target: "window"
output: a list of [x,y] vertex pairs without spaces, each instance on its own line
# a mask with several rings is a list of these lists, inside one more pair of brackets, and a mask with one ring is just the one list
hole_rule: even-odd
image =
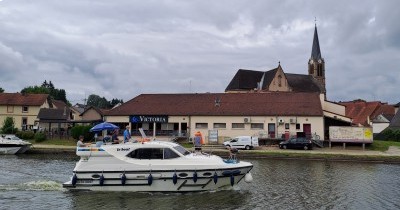
[[179,155],[174,152],[174,151],[169,148],[164,148],[164,159],[171,159],[180,157]]
[[22,106],[22,112],[24,113],[28,112],[28,106]]
[[208,123],[196,123],[196,125],[195,125],[197,129],[207,129],[208,127]]
[[179,145],[177,146],[176,146],[173,148],[182,154],[185,155],[192,154],[190,152],[183,147]]
[[7,106],[7,112],[9,113],[13,113],[14,111],[14,106]]
[[300,128],[300,124],[298,122],[296,125],[296,129],[299,130]]
[[138,159],[163,159],[163,148],[141,148],[133,151],[127,155],[128,157]]
[[22,125],[22,130],[27,130],[28,119],[26,117],[22,117],[22,121],[21,119]]
[[264,128],[264,124],[262,123],[251,123],[251,129],[263,129]]
[[232,123],[232,129],[244,129],[245,128],[245,124],[243,123]]
[[290,124],[289,123],[285,123],[285,129],[289,129]]
[[226,123],[214,123],[213,127],[216,128],[226,128]]

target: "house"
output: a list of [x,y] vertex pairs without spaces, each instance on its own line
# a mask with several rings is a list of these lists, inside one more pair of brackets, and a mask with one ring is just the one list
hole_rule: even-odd
[[21,130],[33,129],[40,109],[45,108],[51,108],[53,105],[50,99],[48,94],[33,94],[11,93],[0,93],[0,125],[2,125],[6,117],[12,117],[14,120],[15,127]]
[[90,122],[98,122],[103,121],[104,114],[109,110],[103,109],[102,109],[92,106],[88,106],[90,107],[86,107],[86,108],[81,114],[80,113],[81,121]]
[[242,135],[264,135],[271,138],[279,138],[284,135],[291,136],[295,136],[299,132],[303,132],[307,135],[315,134],[320,136],[324,135],[323,111],[318,93],[269,92],[261,93],[214,93],[192,94],[142,94],[132,99],[118,107],[109,111],[105,115],[105,121],[117,124],[121,124],[130,125],[133,134],[138,134],[138,129],[141,128],[149,135],[158,136],[193,136],[196,131],[202,132],[206,139],[209,139],[209,134],[217,132],[219,137],[232,137]]
[[[346,116],[353,119],[352,124],[358,126],[366,126],[368,127],[373,126],[373,119],[377,123],[381,123],[386,120],[382,118],[386,118],[387,121],[392,116],[394,116],[395,112],[395,106],[391,105],[377,101],[373,101],[369,102],[362,100],[353,100],[355,101],[341,102],[338,103],[346,107]],[[379,130],[383,128],[382,125],[376,125],[377,129]],[[376,118],[380,115],[382,115],[379,120]],[[376,133],[375,131],[372,132]]]

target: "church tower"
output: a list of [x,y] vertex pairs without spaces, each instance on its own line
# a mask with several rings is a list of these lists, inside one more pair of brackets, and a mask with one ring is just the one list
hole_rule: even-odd
[[320,84],[323,89],[323,93],[326,93],[325,78],[325,62],[323,58],[322,57],[320,49],[318,36],[316,24],[315,23],[315,28],[314,33],[311,57],[308,62],[308,71],[309,75],[312,75]]

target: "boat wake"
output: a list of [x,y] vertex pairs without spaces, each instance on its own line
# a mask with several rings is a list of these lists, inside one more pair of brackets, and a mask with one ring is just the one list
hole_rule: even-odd
[[0,185],[0,191],[65,191],[67,190],[63,188],[62,184],[54,181],[42,180],[38,180],[40,181],[34,181],[23,183],[18,184]]

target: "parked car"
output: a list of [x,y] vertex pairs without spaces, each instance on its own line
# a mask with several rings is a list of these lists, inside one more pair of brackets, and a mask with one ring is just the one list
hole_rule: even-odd
[[241,149],[245,149],[247,150],[252,149],[255,147],[259,146],[258,139],[258,137],[246,136],[238,136],[229,141],[223,142],[224,146],[228,146],[234,148]]
[[290,138],[289,140],[281,142],[279,145],[279,148],[282,149],[301,149],[308,150],[313,148],[313,144],[311,140],[309,140],[304,137],[301,137],[297,138]]

